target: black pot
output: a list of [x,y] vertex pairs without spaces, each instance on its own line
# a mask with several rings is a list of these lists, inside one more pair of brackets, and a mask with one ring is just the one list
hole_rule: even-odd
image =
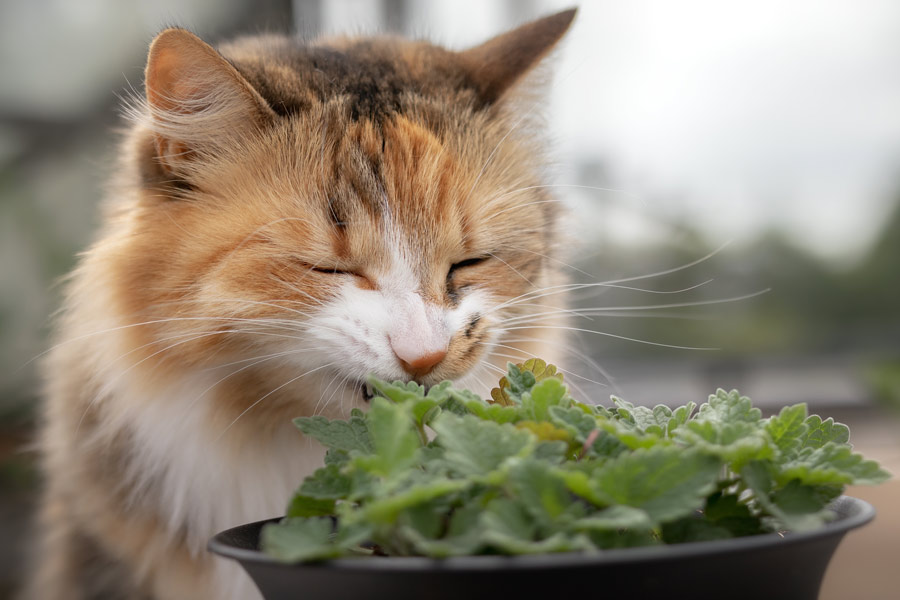
[[816,531],[781,535],[771,534],[706,542],[612,550],[596,554],[564,554],[457,557],[439,560],[421,557],[362,557],[292,565],[278,562],[258,550],[259,532],[267,520],[240,526],[219,533],[208,543],[211,552],[240,561],[267,600],[301,599],[308,600],[388,599],[393,600],[496,600],[506,598],[592,598],[640,600],[647,599],[816,600],[828,562],[845,533],[874,519],[874,507],[858,498],[843,496],[831,505],[839,518]]

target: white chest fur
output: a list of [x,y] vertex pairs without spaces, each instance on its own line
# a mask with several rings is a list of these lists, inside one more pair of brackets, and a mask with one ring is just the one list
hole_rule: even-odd
[[[229,435],[211,425],[209,405],[216,400],[211,393],[203,393],[210,385],[207,377],[195,376],[170,387],[165,397],[141,398],[139,402],[128,402],[128,409],[119,414],[133,433],[135,455],[131,475],[135,491],[159,504],[154,508],[172,536],[185,533],[189,550],[196,556],[203,554],[210,537],[221,530],[245,523],[283,515],[288,499],[304,476],[322,464],[323,449],[311,440],[303,438],[289,421],[274,434],[268,433],[238,446]],[[256,591],[234,562],[219,559],[216,568],[220,598],[257,598]]]

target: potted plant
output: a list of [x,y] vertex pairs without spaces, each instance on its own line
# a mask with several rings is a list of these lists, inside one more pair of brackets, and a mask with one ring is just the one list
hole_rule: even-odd
[[740,393],[720,390],[698,409],[693,402],[675,409],[638,407],[614,398],[614,408],[579,403],[571,397],[555,367],[533,360],[511,366],[488,402],[447,382],[426,390],[414,383],[370,381],[375,393],[369,412],[356,411],[345,421],[306,416],[295,421],[299,428],[328,447],[324,466],[302,482],[283,519],[245,525],[220,533],[210,543],[211,551],[240,561],[268,600],[287,598],[496,598],[500,595],[586,594],[634,598],[816,598],[827,563],[844,533],[873,519],[874,509],[862,500],[841,496],[845,484],[882,482],[889,474],[851,450],[848,427],[807,413],[806,405],[794,405],[767,419]]

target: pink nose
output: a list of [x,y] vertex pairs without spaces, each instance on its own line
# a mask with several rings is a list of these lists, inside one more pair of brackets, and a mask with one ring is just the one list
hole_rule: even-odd
[[431,372],[437,364],[438,364],[446,357],[446,351],[442,350],[418,356],[414,359],[409,361],[405,360],[398,355],[398,358],[404,370],[414,377],[421,377]]

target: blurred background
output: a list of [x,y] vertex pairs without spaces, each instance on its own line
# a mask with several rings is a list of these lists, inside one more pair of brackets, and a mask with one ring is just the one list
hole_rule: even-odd
[[[544,106],[553,145],[555,192],[570,209],[566,240],[572,279],[586,283],[619,282],[578,290],[572,301],[585,314],[572,324],[582,330],[568,379],[587,396],[603,400],[613,393],[639,404],[700,402],[717,387],[738,388],[767,412],[796,401],[851,425],[856,448],[900,473],[900,201],[900,4],[893,0],[618,1],[584,1],[573,28],[552,64],[553,85]],[[398,32],[463,49],[511,26],[571,5],[557,0],[80,0],[8,0],[0,3],[0,533],[6,541],[0,554],[0,598],[8,595],[20,573],[19,556],[38,479],[29,445],[39,387],[33,359],[46,349],[50,317],[60,303],[58,282],[90,239],[98,220],[98,202],[115,153],[122,96],[141,88],[146,47],[156,32],[170,23],[186,26],[212,42],[240,33],[295,32],[308,38],[323,32]],[[895,599],[900,580],[893,563],[900,547],[900,487],[896,481],[850,492],[877,505],[877,524],[850,535],[833,561],[821,598]]]

